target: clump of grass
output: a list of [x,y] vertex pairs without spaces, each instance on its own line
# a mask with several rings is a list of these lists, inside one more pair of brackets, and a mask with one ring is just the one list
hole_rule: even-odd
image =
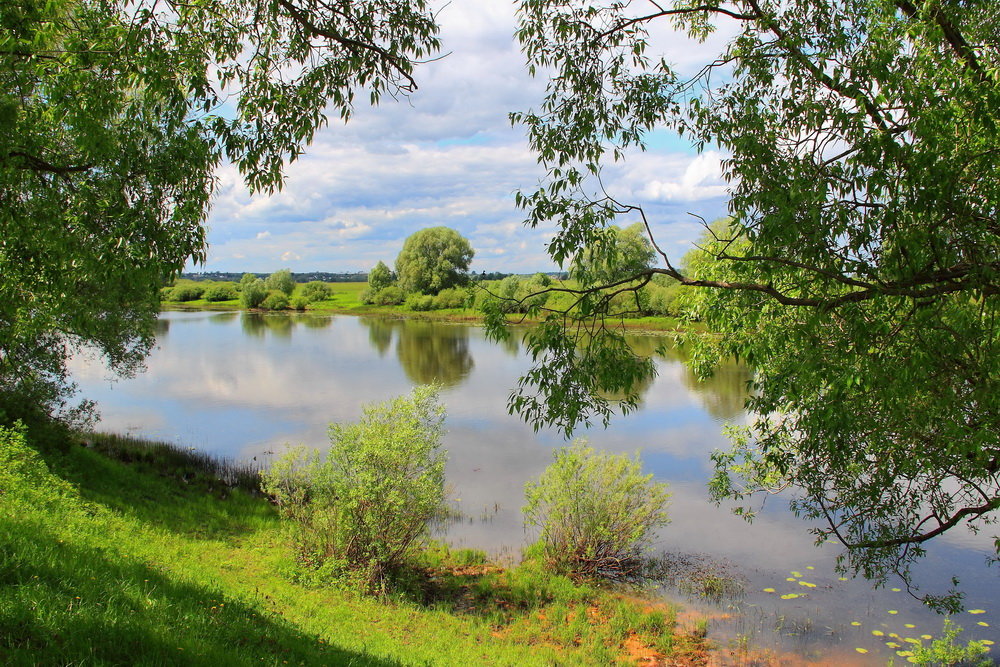
[[264,467],[262,463],[255,460],[239,460],[216,456],[207,452],[170,443],[153,441],[125,434],[107,433],[88,433],[80,436],[81,443],[114,460],[129,464],[143,465],[163,475],[172,476],[187,484],[201,484],[211,487],[219,487],[216,481],[229,488],[238,488],[254,494],[261,494],[261,472]]

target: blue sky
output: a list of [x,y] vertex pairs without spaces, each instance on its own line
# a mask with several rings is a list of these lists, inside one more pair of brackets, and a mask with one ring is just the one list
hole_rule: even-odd
[[[360,107],[347,125],[333,118],[300,159],[286,169],[286,188],[272,195],[250,195],[232,166],[221,167],[213,210],[208,221],[210,247],[206,264],[192,270],[213,271],[366,271],[380,259],[391,266],[406,237],[421,228],[440,225],[452,227],[469,239],[476,251],[472,271],[531,272],[556,268],[544,251],[552,229],[528,229],[522,225],[523,215],[512,203],[517,189],[530,191],[542,174],[526,144],[523,128],[509,126],[508,112],[537,107],[544,94],[545,79],[531,79],[513,35],[516,22],[513,3],[477,0],[453,0],[439,12],[444,58],[420,66],[416,73],[420,90],[400,102],[386,97],[378,108]],[[604,175],[608,191],[619,199],[644,206],[659,245],[678,259],[698,236],[702,227],[692,213],[710,220],[726,213],[726,189],[719,172],[720,154],[711,150],[699,155],[684,141],[663,130],[651,137],[649,152],[634,155]],[[700,46],[665,30],[652,44],[682,71],[693,69],[717,51],[720,37]]]

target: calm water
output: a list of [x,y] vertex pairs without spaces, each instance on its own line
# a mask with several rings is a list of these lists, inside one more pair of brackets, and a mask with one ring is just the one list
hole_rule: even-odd
[[[488,342],[479,328],[463,325],[344,316],[330,317],[197,312],[162,314],[157,348],[148,361],[148,370],[134,379],[112,383],[102,365],[80,357],[72,365],[83,396],[98,401],[103,429],[171,441],[229,457],[269,457],[291,443],[325,447],[328,422],[355,419],[362,404],[406,393],[416,384],[437,381],[445,386],[442,396],[448,408],[448,477],[452,497],[467,518],[449,527],[446,537],[452,544],[486,549],[498,555],[515,556],[527,541],[519,516],[525,482],[538,476],[564,441],[557,432],[534,430],[506,412],[506,396],[529,364],[518,344],[498,345]],[[721,430],[726,422],[741,423],[746,370],[727,367],[708,383],[698,383],[677,358],[657,357],[658,376],[644,389],[642,409],[603,428],[579,433],[595,447],[618,452],[640,451],[645,468],[672,486],[671,523],[660,535],[659,546],[665,552],[686,555],[699,564],[713,564],[745,581],[746,593],[737,599],[713,603],[698,598],[685,600],[711,616],[710,635],[735,647],[737,634],[749,636],[751,645],[774,651],[781,662],[823,656],[830,664],[883,664],[894,652],[871,632],[898,633],[901,638],[940,633],[941,620],[903,592],[874,591],[862,580],[840,581],[833,570],[836,546],[815,547],[806,523],[790,515],[781,498],[772,498],[752,525],[707,501],[706,482],[711,473],[710,452],[727,444]],[[919,583],[929,592],[944,592],[953,574],[961,579],[969,608],[986,611],[957,617],[969,637],[1000,642],[1000,580],[997,569],[983,565],[992,545],[992,535],[953,531],[933,544],[919,572]],[[651,354],[661,340],[639,336],[633,344]],[[785,580],[792,576],[817,585],[813,589]],[[791,592],[801,597],[780,599]]]

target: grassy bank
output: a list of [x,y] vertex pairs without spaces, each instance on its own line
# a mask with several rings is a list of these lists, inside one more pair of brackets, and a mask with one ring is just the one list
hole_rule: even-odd
[[[361,294],[367,287],[367,283],[334,282],[325,284],[330,288],[330,297],[326,300],[309,303],[305,311],[321,314],[343,314],[391,316],[466,322],[476,322],[482,319],[480,311],[472,308],[451,308],[439,310],[414,310],[405,304],[383,306],[363,303],[360,298]],[[212,302],[202,298],[189,301],[179,301],[163,300],[162,307],[169,310],[241,310],[239,299]],[[626,327],[655,331],[672,331],[682,327],[679,319],[663,316],[624,319]],[[205,288],[220,284],[235,286],[235,283],[216,283],[212,281],[198,281],[198,285]],[[304,285],[296,284],[291,300],[301,295]],[[176,285],[196,284],[193,280],[177,280]]]
[[16,433],[0,433],[0,664],[445,664],[627,664],[661,656],[693,665],[704,661],[701,641],[675,628],[673,608],[546,574],[531,562],[508,570],[488,562],[478,552],[431,549],[396,591],[379,598],[306,585],[295,567],[286,534],[269,502],[255,493],[252,471],[168,447],[100,435],[40,457]]

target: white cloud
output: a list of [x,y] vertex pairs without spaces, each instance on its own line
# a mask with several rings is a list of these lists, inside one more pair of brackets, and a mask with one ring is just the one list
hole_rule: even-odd
[[[418,66],[415,73],[420,87],[410,98],[396,102],[387,97],[379,108],[359,107],[348,124],[331,121],[302,156],[287,168],[285,188],[273,194],[250,194],[233,165],[220,168],[209,233],[210,251],[205,270],[272,271],[276,269],[345,271],[366,270],[380,260],[391,263],[408,235],[425,226],[451,226],[470,239],[477,253],[472,270],[536,271],[555,268],[544,251],[552,229],[526,229],[522,224],[524,213],[513,206],[513,192],[534,187],[542,173],[525,141],[523,130],[509,126],[508,112],[538,107],[546,81],[529,77],[513,33],[517,24],[511,4],[456,0],[443,8],[439,16],[444,58]],[[665,242],[672,243],[698,236],[688,210],[712,218],[722,213],[724,188],[717,176],[717,157],[652,152],[636,155],[607,175],[615,195],[646,205]],[[697,47],[676,48],[677,37],[664,42],[673,61],[699,51]]]
[[722,156],[714,151],[709,151],[690,159],[674,160],[667,174],[661,174],[659,178],[650,178],[646,181],[641,169],[633,176],[645,181],[634,193],[640,200],[656,202],[694,202],[726,196],[727,185],[722,176],[720,161]]

